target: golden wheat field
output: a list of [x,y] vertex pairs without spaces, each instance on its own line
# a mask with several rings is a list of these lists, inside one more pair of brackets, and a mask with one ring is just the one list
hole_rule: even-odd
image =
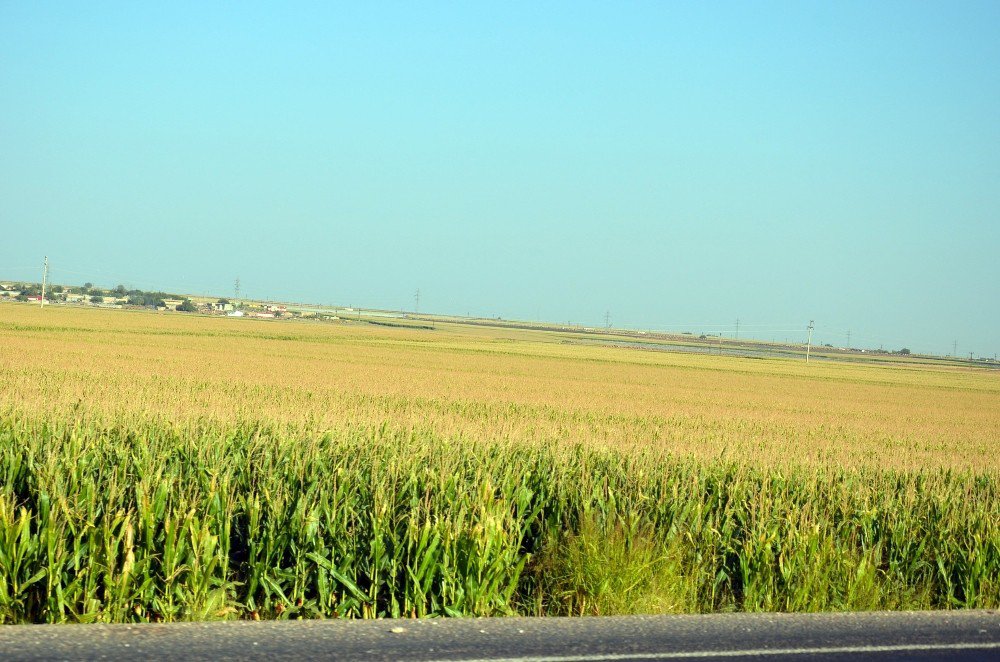
[[480,614],[533,614],[997,607],[1000,601],[1000,375],[979,370],[731,358],[576,345],[563,333],[439,324],[434,330],[390,328],[355,322],[269,321],[9,304],[0,307],[0,622],[149,621],[230,618],[357,617]]
[[1000,374],[956,368],[872,367],[836,363],[746,359],[567,345],[557,333],[443,325],[433,331],[310,322],[278,322],[80,309],[38,308],[12,305],[0,308],[0,393],[9,405],[28,412],[67,412],[76,406],[89,413],[118,417],[154,415],[172,420],[209,417],[225,420],[249,416],[322,428],[364,422],[400,427],[416,426],[443,434],[485,439],[591,442],[622,447],[651,447],[700,458],[728,458],[757,465],[800,463],[838,467],[998,469],[1000,461]]

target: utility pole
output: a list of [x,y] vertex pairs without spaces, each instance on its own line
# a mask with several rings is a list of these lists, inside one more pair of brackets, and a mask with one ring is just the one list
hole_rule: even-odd
[[738,341],[739,337],[739,327],[740,321],[738,317],[735,322],[735,340]]
[[814,328],[814,322],[815,321],[811,320],[807,328],[808,333],[807,342],[807,347],[806,362],[808,363],[810,358],[811,340],[812,335]]
[[420,291],[418,287],[414,295],[415,303],[415,314],[419,314]]
[[45,301],[45,294],[49,267],[48,266],[48,260],[46,255],[44,259],[43,270],[43,274],[41,291],[41,295],[40,306],[44,307]]
[[957,358],[957,340],[953,341],[953,352],[952,356]]
[[851,332],[849,329],[847,332],[847,349],[851,349]]

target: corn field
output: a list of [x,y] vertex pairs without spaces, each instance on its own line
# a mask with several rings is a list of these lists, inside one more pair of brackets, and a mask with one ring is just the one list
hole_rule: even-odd
[[453,328],[425,332],[357,326],[237,321],[103,311],[43,310],[8,303],[0,314],[0,623],[455,616],[981,608],[1000,608],[1000,384],[997,375],[970,371],[827,365],[660,354],[572,346],[543,333]]

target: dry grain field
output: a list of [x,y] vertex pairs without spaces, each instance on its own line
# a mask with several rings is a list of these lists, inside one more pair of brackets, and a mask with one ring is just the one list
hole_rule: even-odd
[[0,304],[0,622],[174,621],[199,619],[817,610],[1000,607],[1000,374],[973,370],[730,358],[572,345],[560,333],[439,325],[435,330],[376,327],[357,323],[284,322]]

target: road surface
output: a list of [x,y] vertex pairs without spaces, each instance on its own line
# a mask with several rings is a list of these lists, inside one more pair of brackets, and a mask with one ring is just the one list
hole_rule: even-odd
[[773,614],[551,619],[448,619],[352,621],[245,622],[133,625],[58,625],[0,626],[0,660],[65,659],[284,659],[526,661],[741,660],[1000,660],[1000,611],[952,612],[858,613],[806,615]]

